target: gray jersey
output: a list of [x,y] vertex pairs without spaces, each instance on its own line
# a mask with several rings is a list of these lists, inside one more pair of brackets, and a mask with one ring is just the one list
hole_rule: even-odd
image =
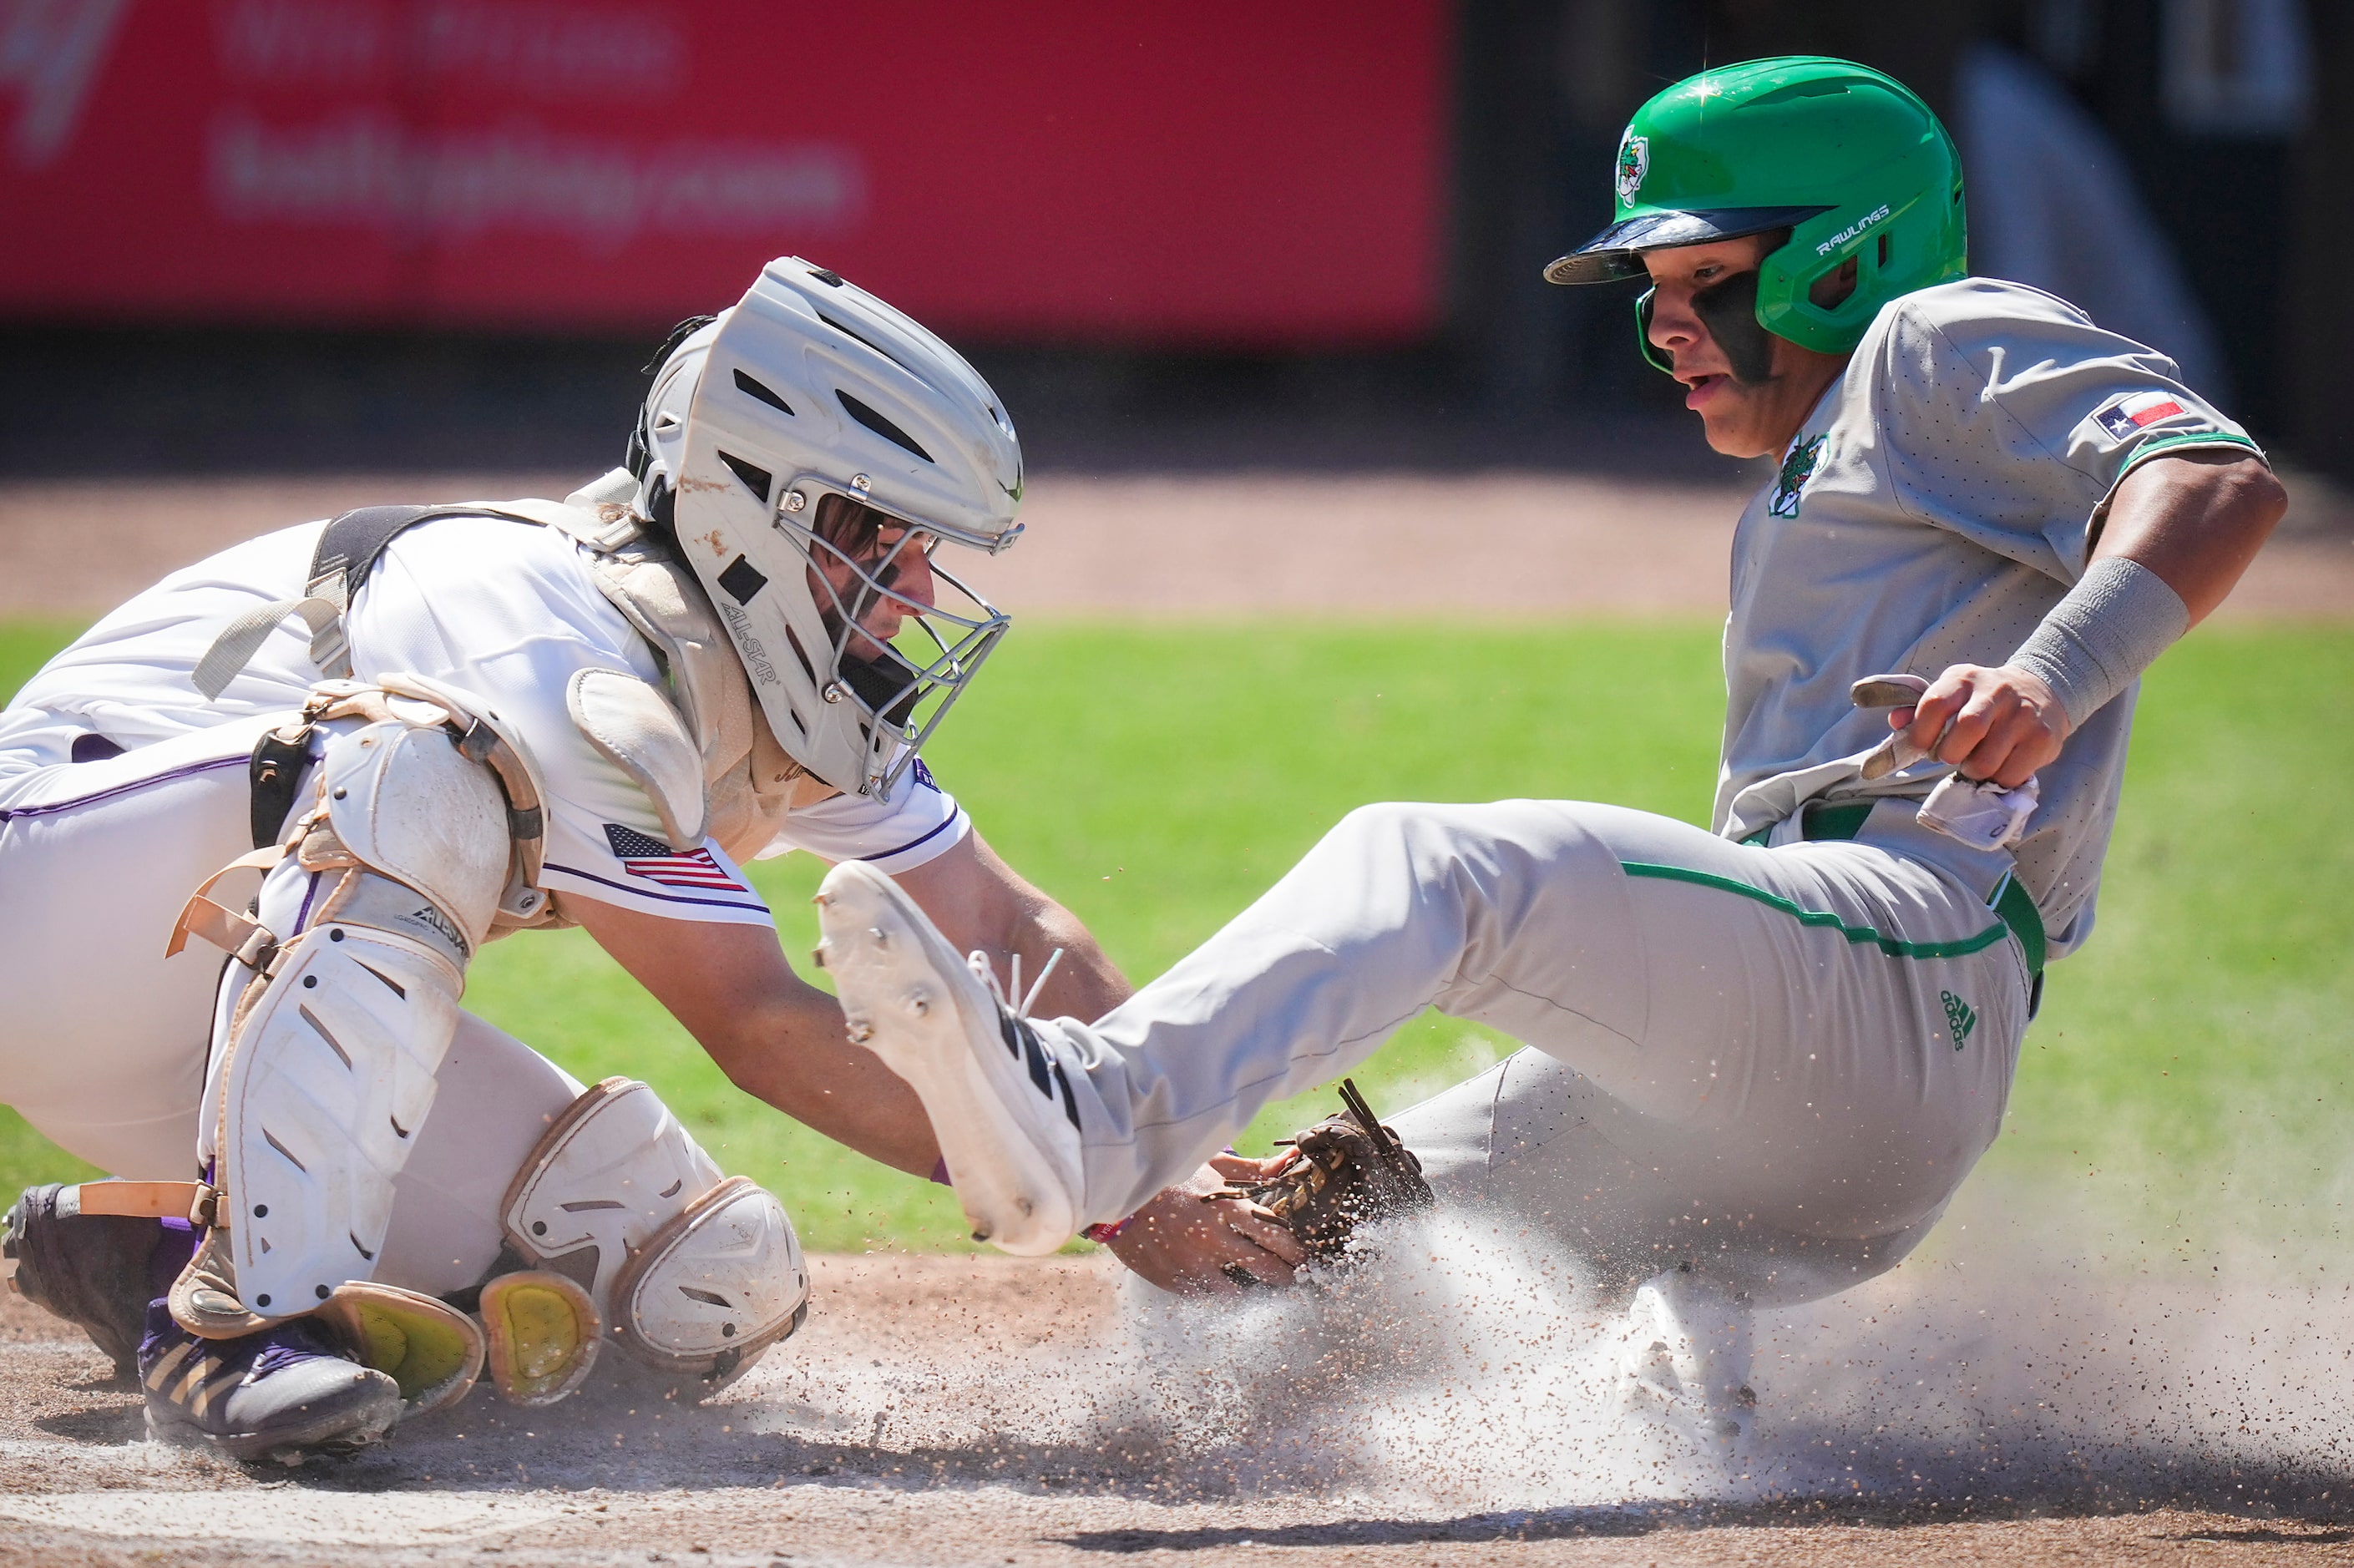
[[[2094,530],[2118,482],[2136,465],[2159,453],[2218,447],[2256,450],[2244,432],[2184,386],[2164,355],[2100,329],[2067,302],[2020,284],[1975,279],[1914,292],[1885,307],[1792,443],[1777,476],[1748,504],[1736,533],[1724,652],[1729,704],[1713,827],[1738,839],[1790,818],[1808,800],[1925,794],[1945,769],[1930,764],[1866,787],[1856,764],[1888,734],[1883,715],[1853,708],[1848,688],[1864,675],[1901,670],[1934,679],[1953,663],[2002,664],[2085,569]],[[2017,852],[2018,874],[2043,915],[2056,957],[2088,933],[2100,865],[2118,799],[2134,694],[2130,689],[2084,724],[2039,778],[2041,803]]]

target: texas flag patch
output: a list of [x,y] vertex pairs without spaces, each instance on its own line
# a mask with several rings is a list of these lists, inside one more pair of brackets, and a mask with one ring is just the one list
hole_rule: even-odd
[[610,821],[601,825],[614,856],[627,874],[673,887],[741,893],[748,891],[703,846],[684,853],[655,838]]
[[2094,418],[2111,437],[2122,440],[2158,420],[2184,414],[2187,410],[2173,394],[2162,390],[2124,395],[2105,405],[2095,413]]

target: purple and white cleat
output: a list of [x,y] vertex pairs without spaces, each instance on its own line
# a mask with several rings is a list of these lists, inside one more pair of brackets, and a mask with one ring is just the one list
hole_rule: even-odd
[[379,1441],[402,1414],[402,1392],[392,1376],[348,1359],[328,1326],[313,1318],[292,1319],[262,1331],[231,1340],[200,1340],[179,1326],[160,1298],[150,1306],[139,1361],[150,1437],[211,1446],[239,1461],[298,1465],[312,1457],[343,1457]]

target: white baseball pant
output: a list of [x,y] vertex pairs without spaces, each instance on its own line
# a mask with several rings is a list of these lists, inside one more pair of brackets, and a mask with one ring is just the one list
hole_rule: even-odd
[[[45,729],[21,711],[0,747],[0,1098],[65,1150],[117,1176],[185,1181],[196,1172],[201,1095],[223,955],[198,942],[168,959],[163,954],[183,902],[206,877],[250,847],[248,758],[260,732],[285,715],[222,725],[100,761],[68,762],[76,736],[89,733],[63,716]],[[376,1279],[437,1295],[478,1284],[502,1247],[497,1214],[506,1185],[548,1124],[583,1091],[581,1084],[521,1043],[472,1015],[465,1015],[439,1074],[437,1098],[397,1187],[392,1223]]]

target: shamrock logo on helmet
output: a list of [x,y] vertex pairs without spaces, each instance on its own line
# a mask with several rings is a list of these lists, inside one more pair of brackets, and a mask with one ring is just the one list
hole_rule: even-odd
[[1647,137],[1629,132],[1622,142],[1617,159],[1616,182],[1618,197],[1622,204],[1631,204],[1647,175],[1649,164],[1649,143]]

